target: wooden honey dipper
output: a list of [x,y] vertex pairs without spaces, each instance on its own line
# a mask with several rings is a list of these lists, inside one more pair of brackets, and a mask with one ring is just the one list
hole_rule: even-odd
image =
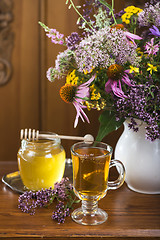
[[81,140],[87,143],[87,142],[91,142],[91,144],[94,140],[94,137],[92,135],[88,134],[87,133],[84,137],[76,136],[69,136],[54,134],[56,135],[48,134],[39,133],[39,131],[34,129],[33,130],[29,129],[21,129],[20,135],[20,139],[23,140],[23,139],[28,140],[32,140],[32,141],[44,138],[49,139],[53,139],[58,138],[62,139],[75,140],[81,141]]

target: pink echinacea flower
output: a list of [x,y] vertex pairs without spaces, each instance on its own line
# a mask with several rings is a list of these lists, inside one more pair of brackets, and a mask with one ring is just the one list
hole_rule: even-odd
[[79,117],[81,118],[84,123],[85,119],[89,124],[90,122],[86,114],[83,109],[84,108],[86,108],[87,107],[83,105],[83,101],[87,98],[89,97],[89,85],[94,81],[95,77],[95,75],[93,75],[88,81],[78,86],[76,85],[69,84],[65,84],[65,85],[61,87],[60,91],[60,95],[63,100],[68,103],[73,103],[73,104],[75,108],[77,113],[76,116],[74,124],[74,128],[78,127],[77,126]]
[[129,86],[134,86],[131,83],[131,82],[127,73],[129,73],[130,70],[127,70],[123,71],[123,67],[117,64],[114,64],[110,66],[107,71],[108,79],[108,80],[105,85],[105,91],[108,93],[112,92],[118,97],[123,98],[127,98],[127,97],[124,93],[122,89],[121,82],[121,81],[128,85]]

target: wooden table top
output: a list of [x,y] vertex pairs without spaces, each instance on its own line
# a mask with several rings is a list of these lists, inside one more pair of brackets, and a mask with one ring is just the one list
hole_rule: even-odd
[[[108,191],[107,196],[99,201],[99,207],[105,210],[109,216],[107,221],[101,225],[93,226],[82,226],[74,222],[68,216],[64,224],[59,224],[51,219],[52,211],[52,207],[38,209],[35,215],[32,216],[23,212],[17,207],[19,194],[14,192],[1,181],[0,184],[0,239],[56,239],[61,240],[68,239],[72,240],[83,239],[110,239],[114,240],[119,239],[160,239],[160,195],[149,195],[136,193],[128,189],[125,183],[120,189],[116,190]],[[17,171],[18,167],[16,162],[9,162],[0,162],[0,179],[5,174]]]

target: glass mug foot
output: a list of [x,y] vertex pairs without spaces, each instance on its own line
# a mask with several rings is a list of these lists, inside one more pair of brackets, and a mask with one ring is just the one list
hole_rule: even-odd
[[77,223],[84,225],[96,225],[104,223],[107,219],[108,218],[108,214],[106,212],[99,208],[97,210],[93,215],[88,214],[84,214],[82,208],[77,208],[79,209],[74,210],[71,215],[72,219]]

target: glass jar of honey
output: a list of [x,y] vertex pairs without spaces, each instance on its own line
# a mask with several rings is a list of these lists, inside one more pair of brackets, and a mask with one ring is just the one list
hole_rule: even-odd
[[21,140],[21,146],[18,152],[17,156],[18,162],[18,166],[20,173],[21,178],[24,185],[27,189],[32,190],[37,190],[53,187],[54,189],[54,183],[61,181],[64,173],[65,167],[65,161],[66,155],[64,149],[61,144],[61,140],[58,138],[54,138],[54,133],[49,133],[50,135],[53,134],[53,139],[41,139],[33,141],[25,140]]

